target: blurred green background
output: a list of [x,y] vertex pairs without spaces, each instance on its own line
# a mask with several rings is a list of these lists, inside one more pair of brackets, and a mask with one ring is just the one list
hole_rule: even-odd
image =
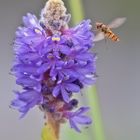
[[[78,134],[67,126],[62,126],[61,135],[61,140],[78,140],[76,139],[85,140],[140,140],[140,110],[139,112],[140,105],[139,82],[140,76],[139,72],[140,68],[139,58],[140,60],[140,47],[139,43],[140,37],[140,31],[139,27],[140,21],[140,7],[139,9],[140,1],[138,0],[64,0],[66,6],[72,15],[71,26],[76,24],[83,18],[92,20],[92,22],[100,21],[106,24],[115,18],[123,16],[127,17],[127,22],[122,26],[114,31],[120,36],[121,41],[118,43],[113,43],[110,41],[105,42],[104,40],[95,44],[94,52],[98,53],[97,68],[97,73],[99,77],[96,83],[96,89],[92,87],[86,90],[84,95],[81,99],[81,104],[91,106],[91,110],[90,114],[95,122],[88,128],[83,128],[82,133]],[[0,79],[0,119],[0,139],[9,140],[9,139],[14,140],[40,140],[41,129],[43,125],[43,114],[36,108],[31,111],[23,120],[18,120],[19,113],[8,108],[10,101],[13,97],[12,91],[15,87],[15,79],[8,74],[11,67],[13,56],[13,51],[10,45],[14,37],[14,33],[16,29],[22,22],[22,16],[29,12],[36,14],[38,16],[46,1],[44,0],[0,0],[0,40],[1,44],[0,59],[1,68]]]

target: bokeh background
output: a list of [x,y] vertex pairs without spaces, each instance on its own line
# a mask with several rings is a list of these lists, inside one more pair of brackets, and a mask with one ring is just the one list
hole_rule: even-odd
[[[92,106],[91,112],[93,118],[95,113],[97,113],[99,119],[93,123],[91,127],[83,129],[83,134],[78,134],[68,127],[64,127],[61,131],[61,140],[78,140],[76,139],[85,140],[140,140],[140,95],[139,91],[140,83],[140,73],[139,75],[140,67],[140,44],[139,46],[140,38],[140,27],[139,29],[140,21],[140,7],[139,9],[140,1],[138,0],[65,0],[65,3],[70,13],[73,8],[77,13],[79,5],[75,4],[72,8],[69,1],[79,1],[83,6],[82,12],[86,19],[90,19],[94,22],[97,21],[101,21],[105,23],[108,23],[116,17],[127,16],[127,21],[124,25],[114,31],[120,36],[121,40],[119,43],[113,43],[110,41],[102,41],[95,44],[94,51],[98,53],[97,68],[97,73],[99,77],[96,84],[97,94],[94,89],[87,90],[83,98],[87,97],[86,101],[81,99],[84,104],[88,104]],[[12,90],[16,88],[15,79],[9,73],[12,64],[13,56],[13,52],[11,44],[13,40],[16,28],[22,23],[22,16],[29,12],[36,14],[38,16],[45,3],[45,0],[0,0],[0,75],[0,139],[7,140],[40,140],[40,135],[44,120],[43,119],[43,114],[36,108],[30,111],[24,119],[20,120],[18,119],[19,113],[9,108],[10,100],[14,97]],[[94,106],[95,101],[97,109],[98,113],[94,111]],[[92,97],[89,102],[88,97]],[[71,24],[75,24],[72,21]]]

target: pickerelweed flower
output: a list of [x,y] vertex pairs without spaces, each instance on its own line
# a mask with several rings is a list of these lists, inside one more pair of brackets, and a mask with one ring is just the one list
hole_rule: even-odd
[[18,28],[16,32],[16,38],[14,42],[14,46],[15,58],[13,66],[11,70],[13,75],[15,75],[16,79],[16,84],[23,87],[23,91],[15,91],[16,97],[12,102],[11,106],[21,112],[21,117],[25,116],[26,113],[32,108],[37,105],[45,112],[46,118],[48,113],[50,114],[54,121],[59,122],[64,122],[65,120],[69,120],[71,128],[75,129],[76,131],[80,132],[78,124],[84,125],[88,125],[92,122],[90,118],[83,114],[90,109],[87,107],[82,107],[76,111],[73,110],[78,106],[78,99],[72,99],[73,94],[79,94],[81,90],[87,85],[95,84],[96,78],[96,64],[95,66],[96,59],[96,55],[89,50],[94,46],[93,41],[94,35],[91,29],[90,20],[85,20],[83,21],[75,27],[69,29],[68,23],[70,19],[70,14],[66,14],[66,8],[64,7],[64,3],[60,0],[49,0],[42,11],[40,20],[39,21],[35,15],[29,13],[23,17],[23,26]]

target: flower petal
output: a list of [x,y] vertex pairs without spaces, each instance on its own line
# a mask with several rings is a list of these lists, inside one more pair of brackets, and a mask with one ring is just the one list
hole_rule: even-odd
[[73,120],[69,120],[71,127],[72,128],[73,128],[78,132],[80,133],[81,132],[79,128],[78,128],[76,124]]
[[61,88],[61,93],[63,98],[65,102],[69,103],[69,97],[70,99],[69,94],[62,86]]
[[78,85],[74,84],[70,83],[72,84],[66,84],[66,87],[65,88],[69,91],[75,92],[79,92],[80,91],[80,87]]
[[53,89],[53,93],[52,93],[54,97],[57,97],[59,95],[60,91],[60,86],[59,85],[57,86]]
[[92,123],[92,121],[89,117],[85,116],[78,116],[74,117],[74,119],[77,123],[82,124],[88,125]]

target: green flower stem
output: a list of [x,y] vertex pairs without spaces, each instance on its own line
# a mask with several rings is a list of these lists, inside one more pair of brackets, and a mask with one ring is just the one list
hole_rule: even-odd
[[81,0],[68,0],[69,6],[70,8],[70,12],[72,16],[72,23],[74,24],[78,24],[80,22],[82,22],[80,21],[84,19],[84,11],[83,6]]
[[88,101],[91,108],[92,109],[91,114],[93,116],[94,124],[93,122],[94,137],[95,140],[105,140],[104,130],[103,127],[101,115],[99,104],[99,101],[96,89],[96,87],[94,86],[87,89],[87,91]]
[[[94,86],[92,87],[87,90],[87,95],[86,93],[88,100],[89,104],[92,108],[92,115],[94,120],[93,127],[94,138],[91,139],[96,140],[105,140],[104,132],[101,116],[99,104],[98,95],[97,97],[96,87]],[[84,11],[83,6],[81,0],[68,0],[69,5],[70,7],[72,18],[72,20],[73,24],[77,24],[78,23],[84,18]],[[85,140],[90,140],[87,138],[85,139],[85,136],[84,139]],[[75,140],[77,139],[72,139]],[[90,133],[89,135],[91,135]]]

